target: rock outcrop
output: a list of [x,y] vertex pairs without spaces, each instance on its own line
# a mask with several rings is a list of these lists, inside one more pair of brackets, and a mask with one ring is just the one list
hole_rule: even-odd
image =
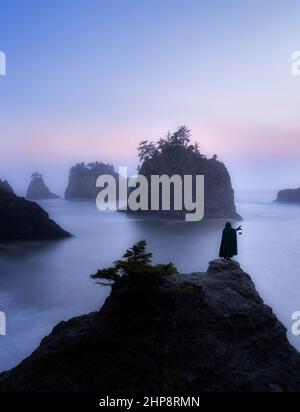
[[[228,170],[222,162],[218,161],[216,154],[212,158],[208,158],[199,151],[198,144],[190,145],[190,130],[184,126],[180,126],[174,134],[168,134],[165,138],[159,139],[156,143],[145,141],[141,143],[138,149],[141,163],[139,170],[139,174],[145,176],[150,183],[151,176],[156,175],[160,176],[165,175],[169,177],[176,175],[180,175],[184,186],[184,176],[193,176],[193,201],[196,197],[196,175],[204,175],[204,218],[224,218],[240,220],[241,216],[237,213],[234,198],[234,191],[232,187],[231,180]],[[170,217],[181,218],[185,217],[186,211],[184,207],[179,212],[174,206],[175,195],[172,187],[171,192],[171,206],[170,211],[164,211],[161,200],[157,212],[151,211],[143,211],[143,214],[159,215],[165,217]],[[149,197],[148,205],[151,204],[151,193]],[[183,192],[181,193],[182,200],[184,198]],[[178,199],[178,192],[176,196]]]
[[70,200],[95,200],[100,189],[96,187],[96,182],[98,177],[105,174],[113,175],[117,180],[118,176],[114,169],[112,165],[96,162],[87,164],[83,163],[78,164],[71,168],[69,176],[69,180],[67,188],[65,192],[65,199]]
[[2,182],[0,178],[0,190],[3,190],[7,192],[12,194],[14,193],[12,188],[6,180]]
[[[236,209],[234,199],[234,192],[231,183],[231,179],[227,169],[223,163],[214,158],[208,159],[192,151],[182,147],[175,147],[158,155],[151,159],[145,160],[140,169],[139,173],[149,179],[151,179],[151,175],[179,175],[183,177],[185,175],[204,175],[204,192],[205,218],[226,218],[240,220],[241,218]],[[180,212],[173,212],[174,215],[184,215]]]
[[277,195],[277,199],[274,201],[280,203],[285,203],[296,204],[300,205],[300,188],[296,188],[298,189],[288,189],[279,191]]
[[17,196],[13,191],[7,182],[0,182],[0,242],[9,242],[33,240],[52,240],[70,237],[71,235],[64,230],[49,218],[48,214],[37,204],[24,198]]
[[195,273],[188,275],[175,275],[167,278],[154,293],[147,290],[138,294],[125,282],[113,287],[111,295],[100,311],[60,323],[31,356],[14,369],[0,375],[0,391],[86,391],[108,393],[117,392],[153,392],[252,391],[283,392],[300,390],[300,355],[288,342],[285,329],[268,306],[264,305],[249,276],[241,270],[238,263],[217,260],[210,263],[207,273]]
[[31,200],[55,199],[59,198],[60,197],[50,192],[49,188],[45,185],[42,175],[38,173],[34,173],[31,178],[32,179],[27,190],[27,192],[26,197]]

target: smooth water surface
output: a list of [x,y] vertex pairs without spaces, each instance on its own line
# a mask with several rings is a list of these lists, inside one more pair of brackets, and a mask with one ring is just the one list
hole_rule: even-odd
[[[7,320],[7,336],[0,336],[0,372],[13,367],[32,352],[57,323],[68,318],[99,309],[109,293],[109,288],[102,288],[90,280],[89,276],[99,268],[107,266],[120,257],[126,248],[141,239],[146,239],[156,262],[175,262],[180,272],[206,271],[209,261],[217,257],[222,229],[224,224],[223,220],[194,223],[144,220],[140,218],[130,217],[124,213],[110,212],[100,213],[93,202],[68,202],[61,199],[41,202],[52,218],[64,228],[73,234],[74,238],[52,243],[33,243],[10,246],[0,253],[0,310],[5,312]],[[249,273],[254,281],[259,292],[267,304],[271,305],[276,314],[290,331],[291,325],[291,316],[294,311],[300,310],[300,270],[299,263],[300,223],[300,207],[271,204],[274,194],[252,193],[242,193],[237,196],[237,209],[243,217],[243,235],[239,237],[239,254],[238,259],[243,269]],[[289,336],[292,343],[300,351],[300,338]]]

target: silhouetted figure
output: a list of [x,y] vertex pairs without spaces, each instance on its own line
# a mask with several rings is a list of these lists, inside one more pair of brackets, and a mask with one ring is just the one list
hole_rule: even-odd
[[237,255],[238,254],[237,243],[237,237],[236,232],[241,230],[241,226],[240,226],[236,229],[232,228],[231,224],[228,222],[223,230],[222,239],[221,243],[219,256],[224,258],[229,261],[232,257]]

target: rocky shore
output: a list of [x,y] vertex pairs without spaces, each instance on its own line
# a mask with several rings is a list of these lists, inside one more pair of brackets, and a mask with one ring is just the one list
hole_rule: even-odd
[[173,392],[250,391],[283,392],[300,390],[300,355],[288,342],[285,329],[268,306],[264,304],[248,274],[241,269],[238,263],[215,260],[209,264],[208,272],[168,276],[155,291],[147,289],[138,292],[127,282],[121,282],[112,286],[112,293],[100,311],[72,319],[59,324],[48,337],[44,338],[39,347],[33,354],[14,369],[0,375],[0,391],[62,391],[131,392],[142,391],[146,392],[165,391]]
[[71,235],[50,219],[48,213],[44,210],[36,203],[17,196],[7,182],[0,182],[0,243],[21,241],[50,240],[55,240],[70,237]]

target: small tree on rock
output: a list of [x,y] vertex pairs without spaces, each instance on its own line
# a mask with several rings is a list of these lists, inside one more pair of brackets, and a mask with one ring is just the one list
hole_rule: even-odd
[[154,286],[161,282],[163,278],[169,275],[177,273],[177,269],[172,263],[152,265],[151,262],[153,254],[146,250],[147,245],[145,240],[143,240],[138,242],[125,252],[123,258],[125,259],[117,260],[112,267],[104,269],[98,270],[95,274],[91,275],[91,278],[97,280],[99,284],[107,286],[112,285],[126,279],[128,283],[135,287]]

